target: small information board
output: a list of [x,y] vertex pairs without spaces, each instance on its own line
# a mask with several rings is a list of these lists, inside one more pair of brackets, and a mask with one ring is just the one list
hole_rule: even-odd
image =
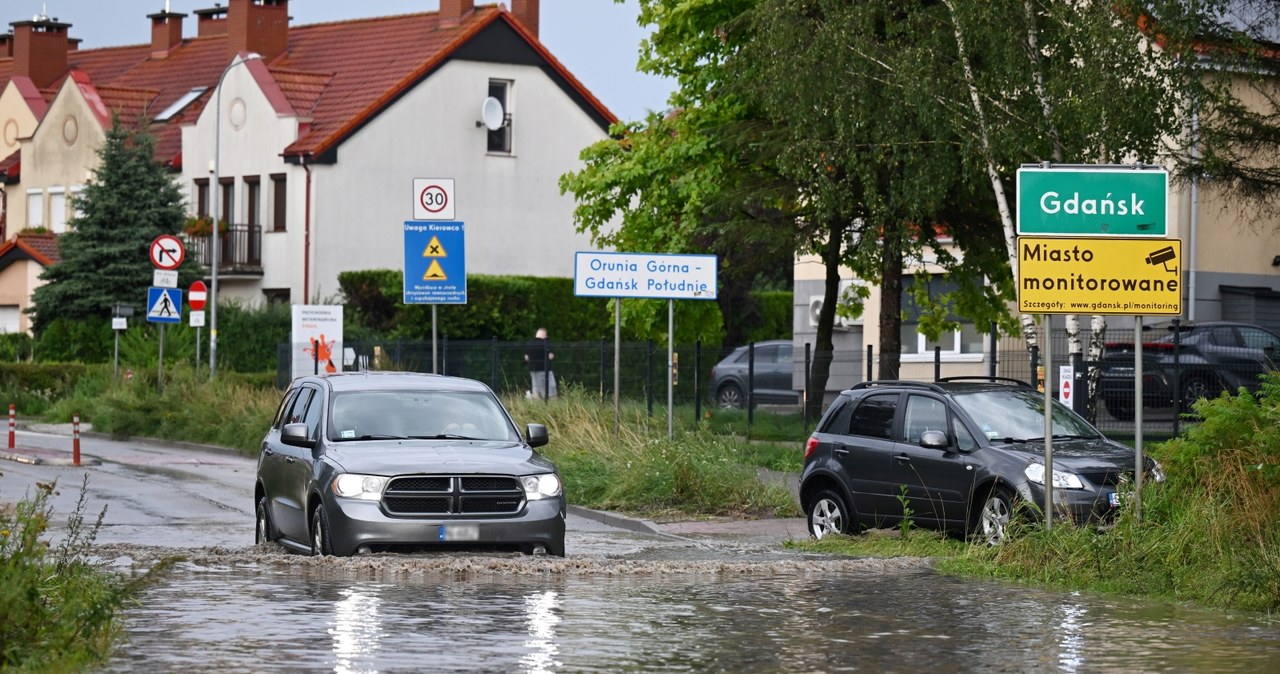
[[405,304],[467,304],[467,293],[465,253],[465,224],[461,222],[405,221],[404,226],[404,279],[403,300]]

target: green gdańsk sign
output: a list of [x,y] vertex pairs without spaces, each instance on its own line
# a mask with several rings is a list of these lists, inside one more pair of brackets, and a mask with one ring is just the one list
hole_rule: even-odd
[[1168,173],[1162,169],[1141,170],[1126,168],[1020,168],[1017,173],[1017,231],[1019,235],[1166,237],[1168,229],[1167,218]]

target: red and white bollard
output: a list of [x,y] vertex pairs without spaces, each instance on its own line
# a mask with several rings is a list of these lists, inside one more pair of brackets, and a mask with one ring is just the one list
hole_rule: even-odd
[[8,444],[8,448],[12,450],[15,448],[15,428],[16,418],[15,405],[10,403],[9,408],[9,421]]
[[79,415],[74,413],[73,418],[73,465],[78,467],[81,466],[80,441],[79,420]]

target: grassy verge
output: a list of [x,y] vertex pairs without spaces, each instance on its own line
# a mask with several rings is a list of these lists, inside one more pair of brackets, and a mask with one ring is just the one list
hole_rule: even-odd
[[863,556],[927,556],[936,558],[942,571],[1054,587],[1192,602],[1203,606],[1273,613],[1280,610],[1280,435],[1274,431],[1280,423],[1280,379],[1269,379],[1256,396],[1247,394],[1202,401],[1197,408],[1204,421],[1189,429],[1183,437],[1150,447],[1150,454],[1161,462],[1168,480],[1145,485],[1142,518],[1127,510],[1109,531],[1058,524],[1050,531],[1030,526],[1001,547],[987,548],[944,539],[926,532],[912,531],[904,539],[875,536],[841,537],[798,545],[803,548]]
[[[541,450],[560,467],[571,503],[593,508],[610,509],[650,517],[697,516],[794,516],[800,513],[785,488],[762,487],[756,471],[761,468],[798,472],[802,462],[802,439],[748,442],[739,435],[715,431],[706,421],[694,422],[692,407],[675,414],[675,436],[668,440],[666,412],[649,416],[644,403],[624,403],[620,431],[616,434],[612,403],[579,388],[568,387],[559,398],[547,402],[512,398],[505,401],[518,423],[545,423],[550,430],[551,443]],[[71,397],[55,402],[43,416],[48,421],[68,421],[73,413],[92,423],[94,430],[120,436],[141,436],[219,445],[239,449],[247,456],[255,455],[280,399],[280,392],[224,376],[211,384],[188,369],[167,373],[163,391],[159,393],[153,375],[138,374],[131,382],[115,383],[109,369],[96,369],[83,376]]]
[[75,510],[69,517],[67,537],[57,545],[48,542],[48,525],[54,515],[48,501],[55,493],[55,484],[37,484],[36,492],[0,513],[0,671],[27,672],[76,671],[106,661],[118,630],[116,611],[133,598],[153,577],[174,562],[169,559],[140,576],[129,578],[114,574],[91,560],[88,554],[102,520],[101,513],[92,525],[85,523],[86,500],[84,486]]

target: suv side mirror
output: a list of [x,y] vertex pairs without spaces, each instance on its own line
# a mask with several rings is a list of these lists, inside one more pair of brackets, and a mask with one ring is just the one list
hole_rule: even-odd
[[949,446],[949,442],[946,433],[936,430],[929,430],[922,432],[920,440],[920,446],[932,449],[945,449]]
[[526,433],[527,443],[532,447],[538,447],[548,444],[549,438],[546,426],[542,424],[537,424],[529,423],[526,428]]
[[291,423],[283,426],[281,433],[281,442],[287,445],[302,447],[311,447],[312,443],[308,438],[308,426],[304,423]]

